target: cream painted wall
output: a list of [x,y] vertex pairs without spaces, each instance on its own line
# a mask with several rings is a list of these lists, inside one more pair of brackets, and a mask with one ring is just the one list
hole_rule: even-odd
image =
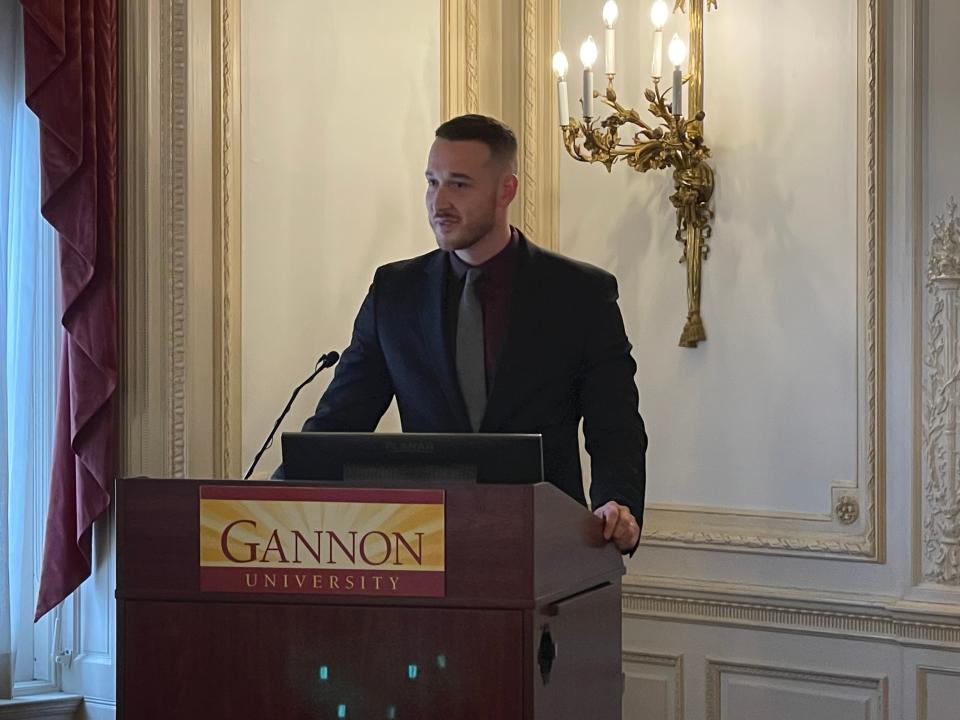
[[[343,350],[349,342],[352,323],[377,265],[426,252],[434,247],[423,204],[425,158],[440,116],[440,3],[435,0],[365,3],[317,2],[313,0],[253,0],[242,4],[243,275],[243,454],[245,470],[295,386],[310,373],[318,356],[329,349]],[[309,415],[331,376],[328,370],[300,395],[281,430],[296,430]],[[279,462],[279,437],[258,468],[258,475],[271,471]],[[393,408],[381,427],[400,429]]]
[[[670,201],[672,182],[669,171],[638,174],[623,165],[612,173],[562,157],[560,188],[560,250],[615,272],[620,282],[621,305],[638,364],[637,377],[650,436],[648,497],[654,502],[801,512],[831,512],[830,485],[854,480],[857,467],[857,259],[856,186],[857,80],[855,2],[770,3],[765,0],[741,0],[706,15],[706,132],[717,174],[711,254],[704,264],[702,306],[708,341],[694,350],[676,346],[686,312],[685,279]],[[648,1],[622,1],[616,86],[621,100],[645,113],[652,43]],[[587,33],[603,37],[598,2],[592,0],[561,0],[561,43],[572,57]],[[676,13],[664,31],[666,40],[676,31],[686,38],[686,18]],[[571,91],[571,108],[578,108],[579,86]]]

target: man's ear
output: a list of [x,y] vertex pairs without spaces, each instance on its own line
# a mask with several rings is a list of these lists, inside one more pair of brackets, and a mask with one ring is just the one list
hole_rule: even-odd
[[516,196],[519,183],[517,175],[513,173],[506,174],[501,183],[501,190],[500,194],[502,207],[508,207]]

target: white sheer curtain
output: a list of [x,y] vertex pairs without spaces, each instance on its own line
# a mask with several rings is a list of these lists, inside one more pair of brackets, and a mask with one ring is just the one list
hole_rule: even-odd
[[49,480],[54,422],[56,369],[59,334],[56,303],[56,245],[54,232],[40,216],[39,133],[37,119],[24,103],[23,57],[20,3],[4,0],[0,4],[0,510],[0,551],[4,572],[0,573],[0,697],[11,697],[14,683],[49,679],[49,648],[34,648],[33,608],[36,595],[35,578],[42,550],[40,541]]

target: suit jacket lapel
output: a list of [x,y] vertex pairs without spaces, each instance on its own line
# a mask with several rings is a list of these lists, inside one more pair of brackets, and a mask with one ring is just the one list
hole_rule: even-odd
[[446,275],[446,255],[442,252],[436,252],[425,266],[425,277],[419,315],[424,341],[427,347],[426,357],[431,358],[435,363],[437,380],[447,401],[451,413],[460,431],[469,431],[470,427],[469,419],[449,351],[451,345],[446,336],[447,332],[444,318]]
[[537,281],[537,255],[539,251],[521,233],[518,261],[506,337],[497,366],[497,370],[484,417],[480,428],[480,432],[497,432],[512,409],[517,398],[521,396],[529,365],[529,357],[542,324],[538,300]]

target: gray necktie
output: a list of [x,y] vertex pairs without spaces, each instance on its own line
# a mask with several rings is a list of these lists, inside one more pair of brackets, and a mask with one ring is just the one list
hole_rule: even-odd
[[477,283],[481,276],[481,270],[471,267],[467,272],[459,307],[456,340],[456,364],[458,377],[473,431],[478,431],[485,409],[487,398],[484,355],[483,313],[477,289]]

